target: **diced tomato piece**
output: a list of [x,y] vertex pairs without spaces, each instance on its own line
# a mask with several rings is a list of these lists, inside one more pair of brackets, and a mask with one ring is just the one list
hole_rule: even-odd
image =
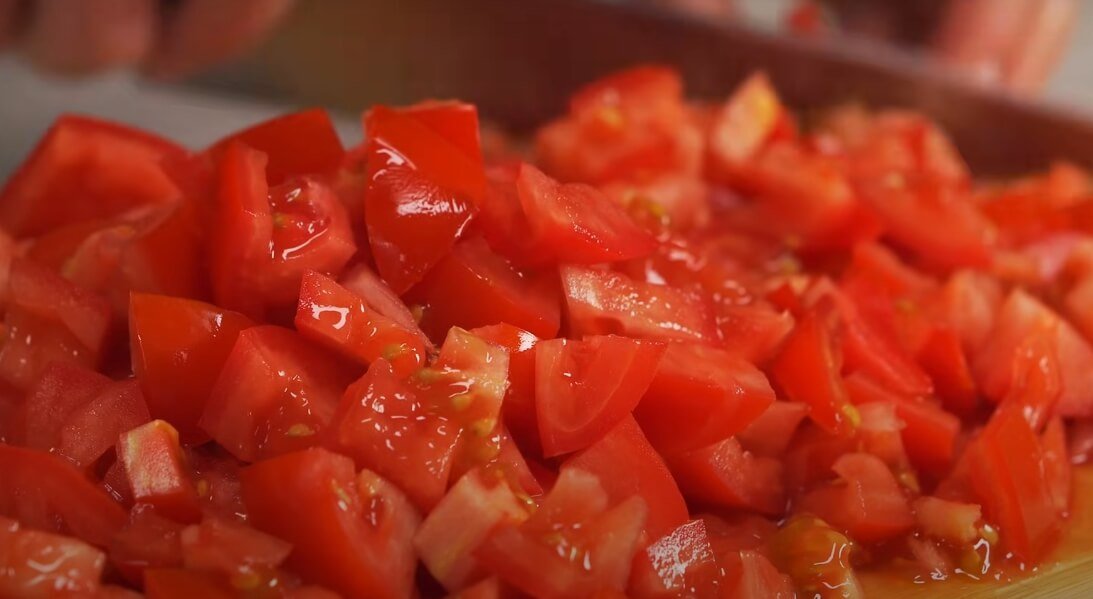
[[981,508],[977,505],[951,501],[929,496],[924,496],[915,500],[912,505],[918,528],[927,536],[949,542],[958,547],[966,546],[975,542],[981,533]]
[[507,324],[506,323],[473,329],[471,332],[488,341],[505,347],[509,353],[508,387],[502,406],[502,413],[505,422],[521,447],[536,451],[541,451],[535,401],[535,347],[540,340],[530,333]]
[[761,72],[745,80],[718,110],[709,131],[708,145],[714,174],[731,177],[733,172],[755,156],[771,137],[786,111],[768,77]]
[[77,539],[41,531],[20,529],[17,522],[0,517],[0,596],[13,597],[98,596],[100,581],[106,560],[103,551]]
[[107,377],[79,366],[62,362],[56,362],[49,365],[42,375],[29,390],[20,408],[21,429],[17,429],[15,437],[25,446],[49,452],[59,446],[61,429],[75,411],[93,400],[111,382]]
[[810,313],[799,320],[794,330],[770,365],[769,372],[790,400],[804,403],[810,406],[809,417],[830,432],[837,433],[853,429],[856,417],[839,374],[840,368],[839,359],[831,338],[831,332],[818,314]]
[[208,398],[199,426],[241,461],[252,461],[318,444],[324,429],[331,422],[341,393],[351,376],[340,363],[293,332],[276,326],[261,326],[244,330],[240,333]]
[[771,405],[775,398],[766,377],[751,364],[727,352],[700,345],[674,342],[668,345],[649,387],[633,414],[650,440],[661,452],[672,453],[705,447],[742,431]]
[[1063,524],[1052,493],[1052,484],[1047,477],[1044,448],[1029,424],[1016,410],[998,410],[968,451],[972,452],[971,482],[973,490],[982,505],[988,520],[1001,528],[1003,545],[1022,560],[1039,560],[1051,546],[1061,531]]
[[941,304],[941,311],[947,325],[957,333],[969,358],[973,358],[986,342],[995,324],[1004,298],[1000,283],[990,276],[978,271],[968,270],[961,270],[954,273],[946,283],[942,291]]
[[547,599],[594,595],[598,591],[622,591],[625,587],[646,514],[644,502],[636,497],[610,508],[607,496],[594,476],[575,468],[565,469],[539,509],[523,524],[497,527],[475,555],[487,569],[509,584],[530,595]]
[[193,522],[199,520],[201,515],[197,494],[179,442],[177,431],[166,422],[157,420],[123,433],[117,441],[117,457],[125,471],[129,488],[136,502],[148,504],[164,515],[180,522]]
[[726,574],[724,582],[726,596],[739,597],[789,597],[795,595],[794,585],[790,577],[778,571],[764,555],[755,551],[746,550],[740,552],[735,561],[735,568]]
[[[422,327],[433,339],[442,339],[453,326],[470,329],[504,322],[523,329],[543,338],[555,337],[560,323],[560,302],[556,280],[523,273],[515,269],[503,258],[493,253],[481,239],[472,239],[460,243],[429,272],[422,281],[407,293],[408,300],[423,306]],[[458,295],[453,296],[452,289],[461,290]]]
[[804,404],[786,401],[776,401],[771,404],[745,428],[736,434],[736,438],[746,450],[763,457],[778,457],[784,453],[801,422],[807,417],[810,407]]
[[1041,436],[1040,440],[1043,450],[1045,476],[1057,511],[1065,517],[1070,514],[1072,487],[1072,463],[1068,452],[1066,428],[1061,418],[1055,417],[1048,422]]
[[341,165],[345,152],[328,113],[319,107],[284,115],[249,127],[220,140],[206,151],[215,161],[219,161],[232,143],[242,143],[268,156],[267,176],[271,185],[277,185],[294,177],[332,173]]
[[519,161],[513,161],[489,166],[486,170],[486,186],[479,212],[476,216],[474,225],[481,233],[492,249],[521,266],[540,265],[549,262],[550,256],[536,238],[526,233],[531,229],[528,219],[521,204],[516,185],[517,178],[524,163]]
[[513,488],[522,489],[529,498],[540,498],[544,492],[543,486],[536,474],[507,429],[502,427],[500,434],[499,451],[492,461],[485,466],[495,472],[500,472],[503,478],[507,480]]
[[508,592],[509,589],[503,585],[499,579],[495,577],[489,577],[469,586],[465,587],[454,593],[447,596],[446,599],[506,599],[510,596]]
[[637,554],[631,575],[629,593],[638,599],[664,599],[683,596],[716,596],[721,577],[716,557],[712,549],[705,522],[699,518],[681,525]]
[[580,341],[560,339],[542,341],[535,346],[535,396],[537,420],[544,453],[548,458],[588,447],[631,413],[649,386],[665,349],[662,344],[615,336],[595,336]]
[[414,548],[428,570],[446,589],[454,591],[484,577],[485,573],[472,553],[484,542],[495,527],[519,524],[528,518],[528,507],[520,500],[505,481],[495,479],[487,472],[475,470],[462,477],[428,515],[414,536]]
[[389,362],[397,375],[406,377],[425,363],[425,348],[418,335],[368,307],[363,299],[325,275],[309,270],[303,277],[295,323],[302,335],[328,347],[363,365],[382,357]]
[[130,512],[128,521],[122,529],[116,533],[110,541],[109,550],[109,560],[129,582],[138,585],[142,584],[145,569],[182,567],[182,557],[180,536],[184,526],[160,515],[149,505],[136,505]]
[[271,188],[266,179],[267,155],[234,141],[224,151],[219,164],[218,206],[212,249],[212,277],[214,297],[218,304],[258,319],[295,305],[302,276],[308,270],[337,274],[356,251],[346,212],[331,188],[316,179],[294,179]]
[[363,299],[368,307],[376,311],[406,329],[413,332],[420,337],[426,348],[432,349],[432,343],[420,329],[418,321],[399,296],[387,286],[380,277],[365,265],[360,264],[348,269],[339,280],[340,285],[355,293]]
[[146,599],[183,599],[189,597],[201,597],[205,599],[230,599],[236,596],[232,589],[222,577],[214,573],[196,571],[178,568],[157,568],[145,570],[144,575],[144,587]]
[[979,405],[979,395],[971,369],[962,347],[961,340],[953,330],[948,328],[938,328],[931,334],[926,343],[918,353],[917,360],[933,381],[937,394],[941,398],[946,409],[960,415],[971,415]]
[[851,561],[855,546],[852,541],[822,520],[811,515],[799,515],[790,519],[770,539],[768,543],[773,564],[792,578],[799,593],[818,594],[822,595],[832,589],[839,589],[839,593],[851,597],[862,597],[864,593],[852,567]]
[[415,559],[411,539],[421,519],[405,496],[392,484],[366,469],[357,476],[351,459],[321,449],[310,449],[277,457],[251,466],[242,472],[243,492],[250,520],[256,527],[293,544],[287,563],[306,580],[316,582],[348,596],[366,596],[381,599],[404,599],[412,594]]
[[180,534],[183,564],[189,569],[219,572],[225,575],[232,581],[243,581],[252,586],[261,587],[275,581],[275,570],[289,555],[292,550],[291,544],[237,521],[214,518],[207,518],[199,524],[188,526]]
[[755,456],[744,450],[736,439],[730,438],[700,449],[668,457],[671,470],[684,494],[690,499],[701,504],[725,508],[740,508],[753,510],[766,514],[776,515],[782,513],[786,506],[786,491],[782,479],[782,465],[775,459]]
[[446,101],[429,100],[395,110],[403,115],[410,116],[419,123],[427,127],[463,152],[473,163],[481,164],[482,153],[477,108],[472,104],[451,100]]
[[484,192],[485,180],[479,157],[472,157],[413,116],[383,107],[375,107],[364,117],[369,140],[367,164],[369,181],[365,199],[365,211],[369,240],[379,273],[395,292],[402,293],[420,280],[450,249],[463,232]]
[[622,207],[613,202],[597,189],[583,184],[560,184],[529,164],[522,164],[516,180],[517,194],[530,226],[530,232],[547,253],[559,262],[582,264],[593,264],[631,259],[651,254],[656,245],[656,239],[634,222]]
[[178,430],[183,442],[190,444],[199,443],[207,439],[207,434],[197,426],[211,390],[241,331],[252,326],[253,322],[242,314],[197,301],[180,298],[134,293],[130,299],[129,318],[130,348],[133,370],[139,381],[151,416],[167,421]]
[[104,298],[76,286],[57,275],[27,261],[15,260],[11,266],[5,319],[7,338],[0,350],[0,377],[10,384],[24,389],[34,382],[52,360],[59,360],[94,368],[98,366],[105,350],[111,320],[110,307]]
[[779,311],[763,303],[755,303],[748,305],[723,305],[718,308],[715,317],[724,349],[754,364],[763,364],[776,353],[780,345],[793,329],[794,319],[787,311]]
[[189,464],[193,472],[195,486],[205,513],[211,516],[245,518],[246,512],[241,496],[241,486],[238,474],[244,465],[221,448],[206,446],[202,448],[192,448],[187,452]]
[[132,208],[174,200],[180,195],[179,190],[160,167],[160,161],[169,157],[182,157],[186,150],[151,134],[89,117],[66,115],[56,121],[22,165],[0,191],[0,226],[15,236],[33,236],[63,225],[118,214]]
[[124,509],[74,467],[62,459],[43,452],[0,444],[0,480],[5,481],[0,487],[0,515],[15,519],[28,527],[71,534],[98,547],[105,547],[124,523],[126,518]]
[[[660,538],[687,520],[687,507],[673,478],[663,460],[650,444],[635,421],[628,416],[594,444],[565,461],[562,468],[575,468],[597,476],[611,503],[619,503],[634,495],[643,499],[648,509],[645,526],[651,538]],[[628,464],[625,470],[619,468],[618,464]]]
[[845,485],[822,487],[811,492],[804,497],[801,504],[804,509],[816,514],[837,528],[843,529],[855,540],[870,543],[892,538],[909,531],[914,525],[913,516],[906,496],[887,465],[874,455],[862,453],[849,453],[838,459],[832,467]]
[[713,344],[718,337],[707,304],[699,297],[676,288],[636,281],[616,273],[564,265],[560,270],[571,333],[582,335],[623,334],[642,338],[696,341]]
[[331,441],[334,447],[353,458],[359,465],[364,465],[389,478],[403,489],[416,505],[424,509],[432,508],[441,499],[447,486],[455,453],[462,431],[444,415],[432,415],[426,410],[424,398],[409,384],[395,376],[391,367],[384,359],[374,361],[364,376],[347,388],[331,425]]
[[80,466],[86,467],[94,464],[116,444],[119,435],[151,420],[137,381],[129,380],[108,383],[94,398],[72,411],[60,431],[60,437],[56,451]]
[[656,230],[659,226],[665,226],[675,231],[688,231],[700,229],[708,225],[711,219],[710,189],[702,179],[688,174],[666,173],[647,180],[635,181],[618,181],[602,186],[601,191],[616,203],[624,207],[637,220]]
[[1048,342],[1054,346],[1062,389],[1056,408],[1061,416],[1093,416],[1093,404],[1086,390],[1093,388],[1093,347],[1069,324],[1048,307],[1022,290],[1013,290],[1001,307],[989,340],[973,361],[973,367],[983,391],[989,399],[1000,401],[1010,388],[1013,359],[1019,346],[1031,333],[1053,329],[1054,333],[1040,333],[1050,335]]

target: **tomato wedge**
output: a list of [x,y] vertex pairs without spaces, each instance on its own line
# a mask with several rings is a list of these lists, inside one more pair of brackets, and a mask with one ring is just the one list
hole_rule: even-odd
[[651,382],[664,350],[661,344],[615,336],[598,336],[579,341],[559,339],[539,342],[535,349],[535,397],[537,420],[544,453],[548,458],[588,447],[626,417],[638,403]]
[[712,548],[705,522],[699,518],[681,525],[644,549],[635,559],[634,569],[631,574],[630,591],[634,596],[643,599],[653,599],[683,596],[716,596],[721,577],[717,560]]
[[[277,185],[295,177],[333,173],[342,162],[345,152],[328,113],[324,109],[314,108],[280,116],[252,126],[223,138],[206,151],[212,158],[214,162],[218,161],[233,143],[240,143],[268,155],[267,177],[271,185]],[[304,147],[307,151],[298,151]]]
[[674,455],[668,458],[671,470],[684,494],[693,501],[710,506],[748,509],[767,514],[778,514],[785,508],[786,492],[782,477],[782,465],[775,459],[755,456],[744,450],[736,439],[729,438],[722,441],[697,450]]
[[836,433],[852,429],[855,425],[855,414],[839,374],[839,359],[832,344],[831,333],[819,314],[810,313],[801,320],[770,366],[772,377],[792,401],[800,401],[810,406],[809,416],[815,422],[829,431]]
[[197,493],[179,443],[178,433],[170,424],[161,420],[156,420],[135,428],[121,435],[117,442],[117,457],[126,474],[129,489],[135,501],[153,506],[158,512],[179,522],[196,522],[201,516]]
[[41,531],[21,529],[18,522],[0,517],[0,594],[11,597],[29,597],[66,595],[99,597],[100,580],[106,561],[103,551],[76,539]]

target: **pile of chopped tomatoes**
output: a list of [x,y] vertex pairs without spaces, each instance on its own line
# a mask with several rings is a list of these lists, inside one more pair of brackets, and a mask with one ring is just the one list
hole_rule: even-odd
[[3,314],[0,383],[0,597],[69,594],[84,597],[487,598],[860,597],[863,570],[899,567],[924,581],[956,577],[1007,579],[1047,558],[1067,523],[1072,465],[1093,448],[1093,189],[1087,173],[1065,164],[1015,182],[976,181],[944,133],[921,114],[835,109],[802,131],[763,75],[753,76],[721,103],[689,104],[674,70],[644,65],[596,81],[573,95],[567,113],[538,130],[531,148],[481,132],[475,107],[455,101],[370,109],[363,117],[365,142],[345,149],[322,110],[295,113],[236,132],[200,153],[119,125],[72,115],[59,120],[0,192],[0,298]]

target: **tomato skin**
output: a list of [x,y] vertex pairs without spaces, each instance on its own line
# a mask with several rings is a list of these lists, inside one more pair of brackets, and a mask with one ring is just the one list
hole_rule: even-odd
[[837,433],[849,430],[854,426],[852,409],[839,373],[838,359],[831,337],[831,333],[819,315],[810,312],[801,319],[769,367],[773,380],[783,389],[790,400],[804,403],[810,406],[809,418],[830,432]]
[[363,365],[382,357],[388,360],[398,376],[407,376],[425,363],[425,348],[419,336],[369,308],[362,298],[318,272],[309,271],[304,274],[295,321],[296,328],[303,336],[326,346]]
[[729,437],[743,430],[770,406],[774,399],[774,393],[762,372],[747,362],[723,351],[696,344],[674,342],[668,344],[651,383],[633,413],[654,446],[666,454],[696,449]]
[[[105,121],[77,115],[64,115],[55,122],[27,159],[0,191],[0,226],[15,236],[33,236],[66,224],[115,215],[132,208],[174,200],[180,192],[159,166],[161,159],[185,155],[184,149],[154,135]],[[63,205],[64,211],[54,208]]]
[[[560,323],[560,308],[556,282],[547,279],[542,276],[525,274],[515,269],[503,258],[493,253],[481,239],[470,239],[457,244],[407,295],[408,300],[424,306],[421,326],[433,339],[442,338],[453,325],[469,329],[504,322],[528,331],[539,337],[548,338],[556,336]],[[459,297],[451,294],[451,289],[461,289]]]
[[342,286],[360,296],[368,307],[376,311],[419,337],[426,348],[432,350],[432,343],[420,328],[418,323],[414,316],[399,296],[386,285],[379,276],[362,263],[348,269],[338,281]]
[[649,255],[657,245],[653,236],[638,226],[620,206],[612,202],[599,190],[583,184],[560,184],[529,164],[522,164],[516,179],[517,194],[536,243],[558,262],[578,264],[593,264],[631,259]]
[[482,153],[477,108],[472,104],[451,100],[445,101],[428,100],[398,109],[400,113],[411,117],[419,123],[427,127],[460,150],[472,163],[481,164]]
[[77,539],[41,531],[20,529],[19,523],[0,517],[0,595],[11,597],[53,597],[61,595],[81,596],[96,595],[100,585],[100,579],[106,560],[102,551]]
[[30,448],[49,451],[60,445],[60,430],[78,408],[92,401],[110,382],[108,378],[94,371],[75,365],[62,362],[51,363],[29,390],[19,409],[18,418],[21,422],[21,428],[14,437],[22,444]]
[[837,528],[845,530],[851,538],[863,542],[877,542],[898,536],[910,530],[915,523],[906,497],[892,473],[880,459],[872,455],[863,453],[848,453],[837,460],[832,468],[847,485],[841,486],[820,487],[801,499],[803,509],[816,514]]
[[105,547],[125,522],[125,511],[74,467],[62,459],[43,452],[0,444],[0,479],[6,481],[0,491],[0,515],[18,520],[27,526],[43,530],[69,533],[98,547]]
[[506,348],[509,354],[508,386],[502,405],[502,413],[504,421],[521,447],[539,453],[542,447],[539,435],[535,401],[535,347],[540,340],[530,333],[502,322],[501,324],[473,329],[472,333],[488,341]]
[[[348,596],[366,596],[384,599],[407,599],[412,595],[415,560],[410,540],[421,519],[403,494],[390,483],[366,469],[357,476],[351,459],[316,448],[283,455],[251,466],[242,472],[243,494],[251,521],[260,529],[288,541],[293,547],[286,563],[307,580],[316,582]],[[292,502],[279,501],[286,494],[295,498]]]
[[110,382],[92,399],[71,412],[61,430],[57,452],[82,467],[90,467],[116,444],[119,435],[151,420],[137,381],[130,380]]
[[205,151],[216,163],[232,143],[242,143],[268,156],[267,177],[271,185],[277,185],[295,177],[308,175],[332,173],[342,162],[345,151],[327,112],[319,107],[280,116],[236,132],[218,141]]
[[208,434],[236,457],[248,462],[318,444],[324,430],[333,417],[341,391],[350,379],[351,373],[339,362],[291,331],[275,326],[257,326],[240,333],[211,391],[199,424]]
[[804,404],[786,401],[775,401],[750,424],[736,435],[743,448],[759,456],[768,457],[777,457],[782,455],[790,443],[794,434],[803,420],[807,417],[810,408]]
[[117,457],[125,471],[129,488],[136,502],[152,505],[157,511],[177,521],[185,523],[199,521],[201,514],[197,494],[179,442],[177,431],[168,423],[161,420],[155,420],[122,434],[117,442]]
[[536,414],[544,456],[553,457],[588,447],[630,414],[648,388],[665,349],[662,344],[614,336],[595,336],[580,340],[553,339],[539,342],[535,349],[535,392]]
[[460,478],[424,520],[414,536],[414,546],[417,554],[431,574],[449,591],[458,590],[484,577],[485,572],[472,553],[483,543],[495,527],[518,524],[528,518],[528,509],[504,480],[498,480],[487,471],[475,470]]
[[[652,538],[659,538],[687,521],[687,507],[676,483],[660,455],[652,447],[633,418],[627,417],[594,444],[571,457],[563,463],[562,468],[575,468],[597,476],[611,503],[619,503],[633,496],[642,497],[648,510],[645,525],[646,530]],[[628,464],[626,472],[619,468],[618,464]]]
[[365,375],[346,389],[332,422],[329,443],[340,452],[353,458],[358,465],[370,467],[383,476],[388,477],[403,490],[418,507],[427,512],[440,501],[447,486],[462,431],[444,415],[428,414],[421,418],[414,417],[424,411],[425,398],[414,388],[394,375],[392,368],[384,359],[372,363]]
[[570,333],[582,335],[624,334],[632,337],[668,340],[686,340],[714,344],[718,336],[708,306],[701,298],[676,288],[640,282],[616,273],[564,265],[560,269],[564,297],[568,312]]
[[694,502],[710,506],[747,509],[770,515],[778,515],[784,511],[786,504],[786,491],[782,479],[782,464],[775,459],[755,456],[744,450],[736,439],[730,438],[702,448],[668,457],[671,470],[684,494]]
[[931,334],[926,343],[918,353],[917,360],[933,381],[938,395],[942,400],[945,408],[958,415],[971,415],[979,405],[979,395],[972,371],[962,347],[961,340],[954,331],[948,328],[938,328]]
[[589,596],[602,591],[622,591],[627,581],[633,556],[638,548],[639,535],[645,518],[644,501],[633,497],[610,509],[607,497],[595,476],[575,468],[563,469],[557,482],[538,510],[521,524],[497,527],[476,553],[476,557],[492,572],[508,584],[532,596],[550,598]]
[[638,599],[653,599],[683,596],[717,596],[721,576],[704,521],[699,519],[681,525],[637,554],[632,572],[628,592]]
[[139,293],[133,293],[129,306],[130,349],[133,371],[138,380],[152,417],[166,420],[177,429],[184,444],[198,444],[208,439],[207,434],[197,426],[207,399],[241,331],[252,326],[254,321],[239,313],[194,300]]
[[104,351],[111,322],[110,306],[102,297],[76,286],[57,275],[23,260],[14,260],[11,265],[8,286],[8,302],[5,318],[8,340],[0,350],[0,377],[13,386],[25,389],[41,374],[51,360],[61,360],[89,367],[97,367]]

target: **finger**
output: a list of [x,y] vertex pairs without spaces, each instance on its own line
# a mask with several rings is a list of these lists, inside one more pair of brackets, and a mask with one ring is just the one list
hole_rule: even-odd
[[1033,5],[1007,59],[1004,76],[1006,82],[1015,89],[1034,90],[1043,86],[1057,65],[1070,42],[1079,11],[1078,0],[1043,0]]
[[1006,64],[1014,44],[1018,44],[1028,14],[1042,0],[952,0],[935,39],[935,53],[942,61],[975,74],[984,81],[1004,81]]
[[142,61],[151,46],[155,21],[155,8],[150,0],[36,0],[22,46],[32,62],[43,68],[66,73],[83,73],[109,68],[135,64]]
[[235,56],[253,46],[289,12],[294,0],[251,0],[246,2],[217,0],[188,0],[167,23],[163,39],[147,67],[154,76],[175,77],[191,73],[205,67]]

